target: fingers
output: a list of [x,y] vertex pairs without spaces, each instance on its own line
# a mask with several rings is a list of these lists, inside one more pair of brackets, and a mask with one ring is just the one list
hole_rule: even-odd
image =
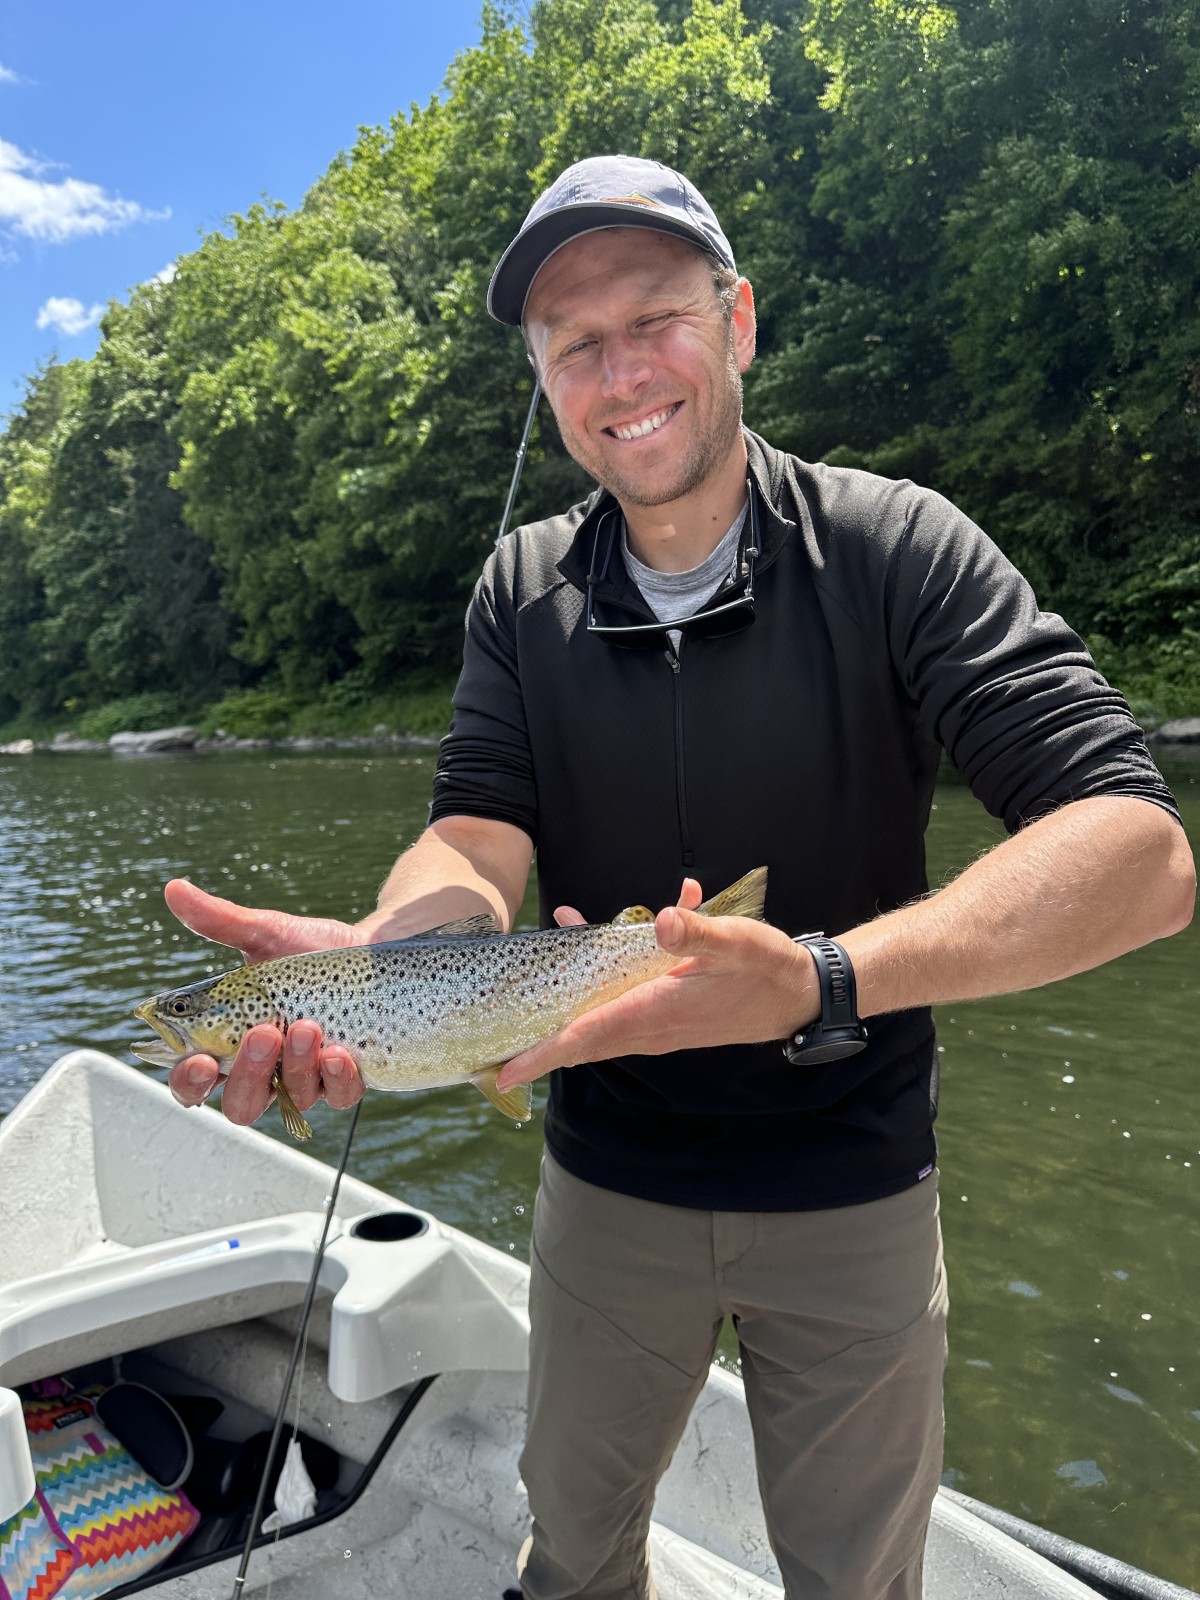
[[261,914],[204,891],[185,879],[172,879],[165,885],[164,896],[171,913],[189,929],[208,939],[240,949],[244,948],[243,935],[250,931]]
[[349,1052],[340,1046],[332,1046],[320,1052],[320,1064],[323,1095],[330,1107],[339,1110],[349,1109],[366,1094],[366,1087]]
[[364,1096],[366,1088],[350,1053],[340,1045],[324,1046],[319,1025],[302,1019],[287,1030],[286,1036],[268,1024],[249,1030],[224,1079],[216,1061],[207,1055],[195,1055],[177,1063],[168,1076],[168,1084],[177,1102],[188,1107],[200,1105],[223,1083],[222,1108],[228,1119],[242,1126],[258,1121],[276,1097],[271,1083],[278,1066],[286,1090],[303,1113],[324,1097],[332,1109],[348,1109]]
[[175,1099],[182,1105],[190,1107],[202,1104],[222,1080],[217,1062],[212,1057],[205,1055],[195,1055],[177,1062],[168,1075],[168,1086]]
[[310,1109],[320,1097],[321,1083],[320,1057],[322,1042],[321,1029],[311,1021],[301,1020],[290,1026],[284,1036],[280,1064],[280,1073],[284,1086],[299,1111],[304,1112]]
[[352,1057],[343,1045],[324,1045],[320,1027],[310,1020],[299,1020],[288,1029],[283,1042],[280,1070],[284,1086],[300,1111],[307,1111],[323,1097],[333,1109],[349,1109],[365,1094],[365,1088]]
[[279,1029],[264,1023],[248,1031],[233,1061],[222,1095],[222,1109],[229,1120],[241,1125],[248,1125],[260,1119],[275,1095],[271,1085],[283,1043],[283,1037]]
[[169,910],[187,927],[204,938],[239,949],[250,963],[288,954],[343,947],[359,942],[359,937],[349,925],[335,919],[302,917],[275,910],[246,907],[206,892],[185,879],[172,879],[163,889]]
[[561,927],[586,925],[586,920],[580,912],[574,908],[563,906],[556,909],[554,913],[554,919],[557,925]]
[[715,942],[719,943],[723,932],[714,918],[698,915],[692,910],[679,905],[664,908],[655,919],[656,936],[661,949],[681,958],[697,955]]

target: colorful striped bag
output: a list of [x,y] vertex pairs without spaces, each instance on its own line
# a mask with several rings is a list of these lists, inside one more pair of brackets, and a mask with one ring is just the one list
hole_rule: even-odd
[[[0,1600],[91,1600],[149,1571],[162,1562],[193,1532],[201,1516],[180,1491],[161,1489],[99,1420],[90,1401],[70,1391],[58,1380],[49,1380],[23,1395],[23,1408],[37,1486],[36,1500],[0,1529]],[[67,1568],[64,1543],[74,1560]]]

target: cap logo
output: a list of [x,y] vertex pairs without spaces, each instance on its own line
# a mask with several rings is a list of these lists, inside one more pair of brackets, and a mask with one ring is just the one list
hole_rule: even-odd
[[602,203],[621,204],[632,204],[661,209],[660,202],[635,192],[628,195],[606,197]]

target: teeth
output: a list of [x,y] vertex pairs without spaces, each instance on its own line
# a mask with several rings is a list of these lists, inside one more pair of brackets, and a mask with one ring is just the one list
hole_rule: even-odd
[[625,426],[613,427],[610,431],[620,440],[627,441],[644,436],[658,429],[678,409],[676,404],[645,419],[640,423]]

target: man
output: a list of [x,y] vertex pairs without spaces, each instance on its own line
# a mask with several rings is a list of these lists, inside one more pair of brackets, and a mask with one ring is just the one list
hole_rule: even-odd
[[[521,328],[568,450],[604,487],[586,503],[501,541],[473,598],[452,730],[441,748],[429,830],[395,865],[374,912],[356,927],[235,908],[175,883],[168,902],[192,928],[261,956],[406,934],[486,907],[511,926],[536,846],[544,916],[597,921],[636,901],[666,902],[656,934],[678,965],[505,1066],[501,1087],[559,1068],[552,1080],[532,1256],[530,1426],[522,1467],[535,1523],[521,1578],[526,1600],[609,1600],[652,1593],[645,1553],[651,1498],[705,1377],[723,1317],[736,1321],[770,1535],[791,1600],[915,1600],[926,1525],[940,1470],[945,1293],[937,1218],[931,1004],[1019,990],[1077,972],[1186,925],[1195,876],[1177,813],[1127,710],[1061,620],[1040,613],[1026,584],[975,526],[940,497],[907,484],[804,464],[742,430],[740,381],[754,354],[754,299],[714,214],[688,180],[653,162],[602,156],[568,169],[536,204],[493,275],[489,309]],[[942,747],[1012,836],[936,894],[925,894],[922,839]],[[352,1062],[306,1022],[289,1029],[281,1066],[296,1103],[351,1104],[361,1091]],[[272,1028],[252,1031],[223,1095],[235,1121],[261,1115],[281,1040]],[[698,900],[760,864],[768,867],[767,923],[695,916]],[[215,1063],[197,1057],[171,1074],[179,1098],[195,1103],[215,1086]]]

